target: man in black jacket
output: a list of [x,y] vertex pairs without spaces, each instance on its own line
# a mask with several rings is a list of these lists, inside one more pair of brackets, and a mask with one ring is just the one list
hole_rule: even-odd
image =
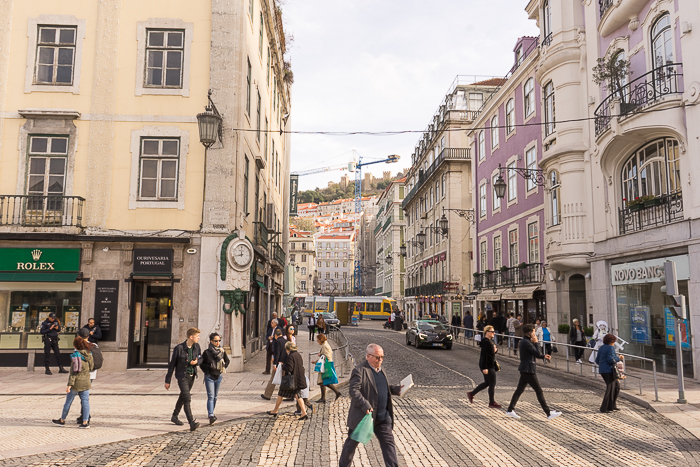
[[177,345],[174,349],[169,363],[164,386],[166,390],[169,390],[173,373],[174,371],[180,392],[171,420],[175,425],[184,425],[178,418],[180,410],[184,407],[184,411],[190,426],[190,430],[194,431],[200,426],[193,418],[190,405],[191,401],[191,389],[197,375],[197,367],[202,361],[202,353],[198,343],[200,335],[200,330],[196,328],[191,328],[187,330],[187,340]]
[[391,395],[400,395],[401,386],[388,385],[388,379],[381,367],[384,356],[383,348],[376,344],[368,344],[366,351],[366,361],[353,369],[349,383],[349,390],[351,401],[347,422],[348,430],[348,436],[343,447],[339,462],[339,467],[347,467],[351,465],[358,442],[349,437],[366,414],[373,413],[374,425],[374,434],[379,442],[386,467],[399,467],[393,433],[394,415]]
[[276,386],[271,382],[274,380],[275,372],[282,371],[282,364],[285,362],[287,355],[285,348],[287,341],[283,335],[283,332],[281,328],[277,328],[274,332],[275,338],[272,345],[272,361],[273,371],[264,393],[260,396],[266,400],[270,400]]
[[463,327],[466,328],[465,334],[466,333],[466,338],[472,338],[473,332],[474,331],[470,330],[474,328],[474,318],[471,312],[472,311],[467,311],[464,317],[463,322]]
[[53,375],[49,367],[49,360],[52,349],[53,350],[59,369],[59,373],[69,373],[63,367],[60,360],[60,353],[58,343],[59,339],[58,335],[61,329],[55,313],[50,313],[48,317],[41,325],[40,331],[44,345],[44,355],[45,375]]
[[101,328],[95,322],[94,318],[89,318],[87,324],[83,328],[87,329],[89,333],[88,342],[96,344],[102,337]]
[[268,324],[266,332],[266,368],[263,374],[269,375],[271,367],[273,350],[274,334],[275,330],[279,328],[280,329],[278,321],[276,318],[277,314],[273,312],[273,317]]
[[550,360],[552,356],[541,354],[532,325],[525,325],[523,328],[523,337],[519,342],[520,362],[518,369],[520,373],[520,379],[510,402],[506,415],[513,418],[520,418],[514,411],[515,406],[527,385],[531,386],[535,392],[538,400],[548,419],[553,419],[562,414],[555,410],[551,412],[545,400],[543,392],[536,375],[536,359]]

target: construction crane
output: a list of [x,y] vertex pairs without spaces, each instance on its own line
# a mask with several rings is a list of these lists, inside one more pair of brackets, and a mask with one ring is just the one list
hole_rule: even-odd
[[361,276],[362,274],[361,267],[361,262],[359,252],[359,244],[360,214],[362,210],[361,203],[361,197],[362,167],[374,164],[383,163],[397,163],[401,156],[395,155],[390,155],[386,158],[367,162],[362,162],[362,155],[357,158],[358,162],[349,170],[355,172],[355,213],[358,215],[356,220],[357,224],[356,228],[355,249],[354,287],[356,296],[362,296]]
[[342,171],[347,170],[355,170],[350,167],[354,167],[354,163],[352,162],[348,164],[348,163],[336,166],[331,166],[312,169],[307,170],[303,171],[293,172],[292,175],[296,175],[301,176],[309,175],[326,172],[340,170]]

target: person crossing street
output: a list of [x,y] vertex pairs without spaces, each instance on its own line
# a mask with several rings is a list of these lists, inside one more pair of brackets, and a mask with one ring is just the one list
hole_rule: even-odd
[[200,330],[196,328],[191,328],[187,330],[187,339],[183,342],[177,345],[174,349],[169,363],[164,386],[166,390],[169,390],[173,373],[174,371],[180,392],[171,420],[176,425],[184,425],[178,418],[180,410],[184,409],[185,414],[190,427],[190,431],[195,431],[199,426],[192,414],[191,409],[191,389],[197,376],[197,366],[201,364],[202,360],[202,353],[198,343],[200,336]]
[[53,351],[59,368],[59,373],[69,373],[63,366],[60,359],[59,340],[59,334],[61,330],[60,322],[58,320],[56,314],[52,312],[48,316],[46,320],[42,322],[40,330],[44,347],[44,355],[45,375],[52,375],[49,364],[51,351]]

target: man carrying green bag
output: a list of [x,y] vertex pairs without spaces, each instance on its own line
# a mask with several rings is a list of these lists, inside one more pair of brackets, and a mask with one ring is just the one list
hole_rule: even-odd
[[366,350],[366,361],[356,367],[352,372],[349,383],[349,390],[351,401],[347,422],[349,436],[345,441],[339,462],[339,467],[349,467],[352,463],[353,457],[358,444],[368,442],[373,432],[376,436],[381,448],[386,467],[398,467],[396,448],[392,431],[394,419],[391,395],[400,395],[402,386],[390,386],[381,365],[384,358],[384,352],[381,346],[374,344],[369,344]]

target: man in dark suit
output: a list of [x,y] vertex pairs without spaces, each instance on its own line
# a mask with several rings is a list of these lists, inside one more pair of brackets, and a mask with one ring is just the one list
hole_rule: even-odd
[[272,360],[273,370],[269,381],[264,393],[260,396],[266,400],[270,400],[273,394],[276,385],[272,383],[276,371],[282,371],[282,366],[286,359],[287,355],[285,347],[287,341],[283,335],[282,329],[278,327],[274,332],[274,339],[272,345]]
[[339,467],[349,467],[352,463],[353,458],[358,442],[349,437],[365,415],[372,413],[374,421],[374,433],[380,445],[386,467],[398,467],[396,448],[392,432],[394,419],[391,395],[400,395],[401,386],[390,386],[381,365],[384,358],[384,352],[381,346],[374,344],[369,344],[366,350],[366,361],[356,367],[352,372],[349,384],[349,391],[351,402],[347,423],[349,436],[344,444],[339,463]]

